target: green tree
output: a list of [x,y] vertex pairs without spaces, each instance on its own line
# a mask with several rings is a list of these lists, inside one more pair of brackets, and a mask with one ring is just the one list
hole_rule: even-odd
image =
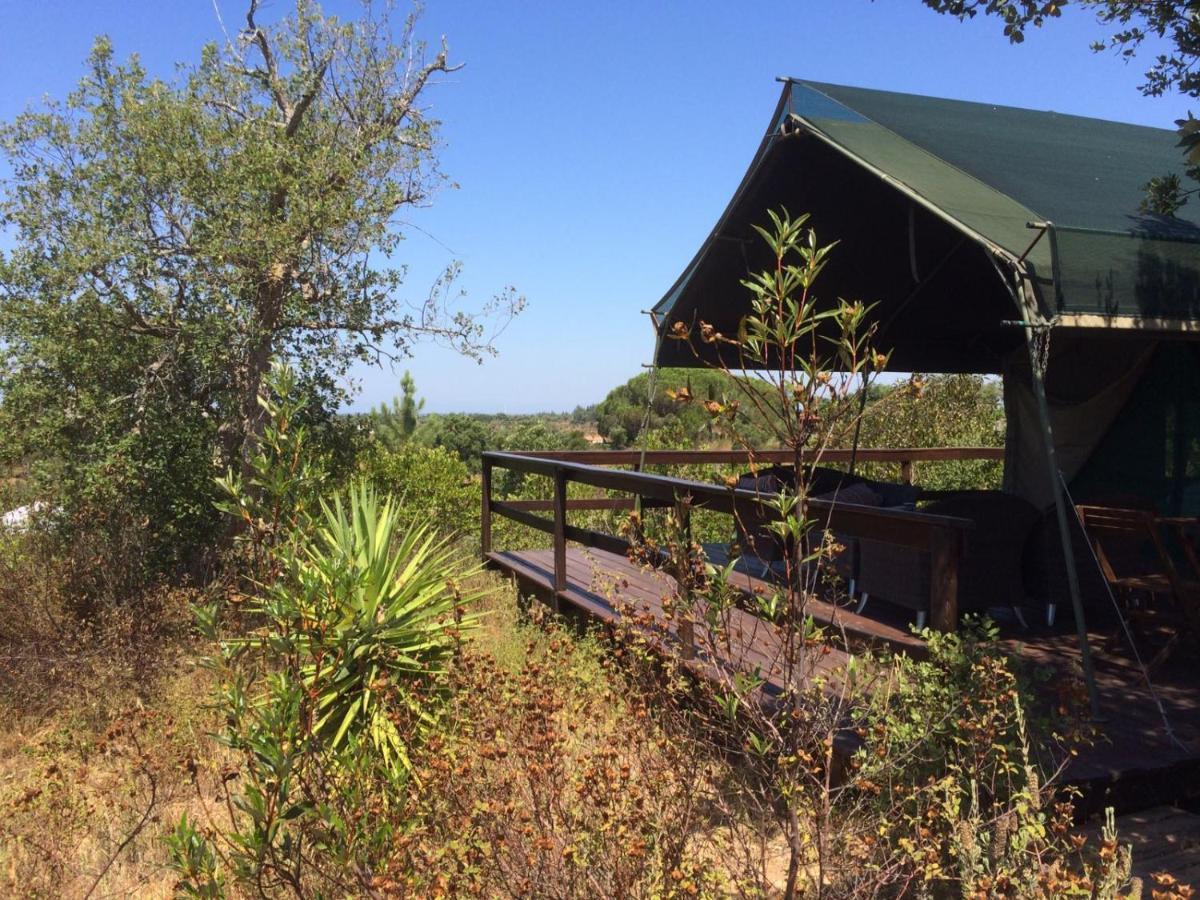
[[[1194,0],[1070,0],[1071,4],[1092,12],[1099,23],[1114,28],[1110,36],[1091,45],[1096,52],[1111,50],[1127,61],[1134,58],[1146,39],[1152,36],[1170,41],[1171,50],[1155,56],[1140,89],[1146,96],[1159,96],[1174,89],[1188,96],[1200,97],[1200,72],[1196,71],[1197,51],[1200,46],[1200,25]],[[1041,27],[1048,20],[1060,17],[1069,0],[921,0],[925,5],[936,12],[967,20],[981,13],[1001,19],[1004,33],[1012,43],[1022,43],[1029,27]]]
[[[731,374],[703,369],[662,368],[653,375],[641,373],[613,389],[594,409],[598,433],[614,448],[624,448],[640,442],[644,431],[669,433],[676,443],[684,447],[695,447],[717,440],[721,435],[714,429],[712,419],[700,405],[679,401],[691,399],[717,401],[736,391]],[[765,447],[771,442],[770,431],[755,419],[756,411],[747,409],[739,424],[747,437]],[[653,384],[654,397],[649,396]]]
[[[1003,406],[999,382],[981,376],[961,374],[928,376],[915,373],[907,380],[877,393],[867,406],[861,421],[859,438],[861,447],[913,447],[966,446],[1003,447],[1005,438]],[[917,480],[926,489],[1000,488],[1002,465],[999,461],[965,460],[918,465]],[[858,471],[875,477],[895,478],[895,468],[885,464],[859,464]],[[848,443],[848,434],[841,439]]]
[[424,400],[417,401],[415,394],[415,382],[407,370],[401,380],[402,398],[393,398],[390,403],[383,403],[368,415],[375,440],[388,450],[393,451],[397,450],[411,438],[416,430],[419,413],[424,405]]
[[483,451],[494,443],[487,428],[476,418],[462,413],[453,413],[447,415],[426,417],[421,430],[418,434],[418,439],[427,446],[444,448],[454,454],[474,472],[480,469],[480,458]]
[[405,439],[410,438],[416,429],[419,412],[424,407],[424,400],[417,401],[415,383],[410,372],[406,371],[401,381],[402,395],[399,412],[400,416],[400,428]]
[[[259,0],[250,0],[243,30],[225,46],[206,46],[197,63],[169,82],[150,77],[136,57],[120,65],[107,38],[97,40],[84,79],[67,99],[24,114],[0,130],[0,143],[13,172],[0,197],[0,215],[14,248],[0,259],[0,340],[9,359],[0,370],[6,457],[38,460],[43,485],[69,494],[64,505],[133,510],[156,538],[184,548],[210,525],[212,464],[246,470],[266,420],[257,398],[273,357],[291,358],[300,385],[328,411],[342,398],[339,378],[353,362],[407,354],[419,338],[437,339],[475,358],[493,352],[485,316],[454,308],[454,264],[414,310],[402,296],[402,268],[387,264],[403,237],[394,224],[403,209],[427,204],[443,179],[437,165],[438,123],[423,114],[425,90],[435,76],[452,70],[445,47],[427,56],[410,15],[396,34],[386,9],[368,9],[354,22],[325,16],[312,0],[298,0],[292,14],[270,25],[259,23]],[[483,311],[503,321],[522,305],[509,289]]]

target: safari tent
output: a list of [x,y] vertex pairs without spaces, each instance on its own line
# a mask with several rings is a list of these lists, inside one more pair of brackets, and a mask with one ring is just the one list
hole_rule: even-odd
[[[1060,470],[1075,499],[1105,501],[1137,495],[1167,514],[1200,514],[1200,200],[1185,204],[1174,218],[1140,212],[1146,183],[1155,176],[1183,173],[1185,162],[1173,131],[1068,115],[788,79],[753,161],[728,206],[695,257],[650,314],[660,336],[677,320],[731,330],[746,310],[748,295],[738,281],[764,261],[762,240],[751,230],[772,208],[807,213],[821,243],[838,242],[817,293],[874,303],[881,347],[891,351],[891,370],[1002,375],[1007,421],[1005,488],[1045,509],[1055,502]],[[659,340],[656,363],[692,367],[706,362],[683,342]]]

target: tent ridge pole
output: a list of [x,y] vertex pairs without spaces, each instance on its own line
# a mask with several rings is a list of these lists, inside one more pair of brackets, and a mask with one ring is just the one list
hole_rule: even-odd
[[[1051,480],[1058,528],[1064,556],[1064,561],[1076,632],[1092,718],[1097,721],[1102,718],[1075,559],[1067,515],[1063,481],[1057,461],[1044,377],[1044,368],[1048,366],[1048,352],[1044,360],[1039,361],[1035,344],[1034,325],[1028,321],[1028,311],[1036,306],[1034,298],[1028,298],[1028,304],[1018,303],[1018,308],[1025,307],[1027,320],[1023,323],[1031,369],[1031,380],[1037,404],[1049,476]],[[1024,276],[1023,267],[1017,266],[1016,273],[1022,283],[1022,296],[1029,281]],[[1047,321],[1036,326],[1047,330],[1046,340],[1053,329],[1053,321]]]

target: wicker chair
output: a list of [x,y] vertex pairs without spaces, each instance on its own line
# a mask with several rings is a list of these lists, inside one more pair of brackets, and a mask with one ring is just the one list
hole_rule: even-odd
[[[995,491],[971,491],[930,503],[922,512],[968,519],[974,522],[960,570],[958,604],[960,612],[981,612],[993,607],[1021,607],[1025,595],[1022,573],[1022,556],[1028,535],[1038,516],[1036,507],[1021,498]],[[927,552],[874,540],[860,539],[858,586],[862,593],[861,610],[872,596],[916,612],[917,628],[924,627],[929,609],[931,560]]]

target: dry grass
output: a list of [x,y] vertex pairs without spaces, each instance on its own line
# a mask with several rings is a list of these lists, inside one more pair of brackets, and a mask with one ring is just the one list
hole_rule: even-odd
[[197,803],[191,772],[197,761],[210,766],[220,757],[208,735],[215,724],[207,707],[211,690],[204,673],[190,663],[194,649],[188,637],[192,591],[163,589],[140,595],[121,605],[101,604],[83,619],[64,587],[77,581],[62,563],[46,557],[33,542],[8,539],[0,551],[0,716],[5,724],[0,735],[0,895],[50,897],[172,896],[174,882],[161,836],[166,827]]

